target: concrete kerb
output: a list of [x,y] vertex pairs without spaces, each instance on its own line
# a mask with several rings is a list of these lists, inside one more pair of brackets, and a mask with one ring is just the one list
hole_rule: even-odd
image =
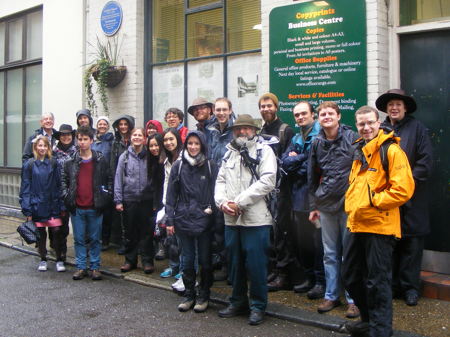
[[[344,325],[346,320],[338,318],[333,316],[320,314],[297,308],[289,307],[281,304],[273,303],[269,303],[266,311],[266,315],[304,325],[317,327],[323,329],[340,333],[347,333]],[[134,276],[123,275],[118,271],[111,270],[102,266],[101,273],[107,276],[122,279],[142,285],[153,287],[163,290],[172,291],[171,287],[167,285],[150,278],[141,278]],[[9,248],[34,256],[39,256],[38,252],[25,248],[28,246],[18,246],[6,242],[0,241],[0,245]],[[217,304],[226,305],[229,303],[227,295],[212,292],[210,301]],[[394,331],[394,337],[426,337],[421,335],[410,332],[400,331]],[[72,258],[65,262],[71,266],[76,266]],[[50,255],[49,260],[56,261]]]

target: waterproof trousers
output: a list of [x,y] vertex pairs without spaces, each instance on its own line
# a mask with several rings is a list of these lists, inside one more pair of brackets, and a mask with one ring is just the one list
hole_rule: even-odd
[[342,271],[342,276],[347,290],[360,311],[362,321],[369,323],[370,337],[390,337],[392,334],[392,292],[391,288],[392,276],[392,254],[395,241],[394,237],[383,235],[367,233],[350,233],[344,252]]

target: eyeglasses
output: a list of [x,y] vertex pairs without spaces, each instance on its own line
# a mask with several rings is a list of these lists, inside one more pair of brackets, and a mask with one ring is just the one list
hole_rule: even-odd
[[356,126],[359,128],[364,128],[366,125],[370,127],[374,126],[378,121],[374,120],[370,120],[372,121],[362,122],[356,123]]

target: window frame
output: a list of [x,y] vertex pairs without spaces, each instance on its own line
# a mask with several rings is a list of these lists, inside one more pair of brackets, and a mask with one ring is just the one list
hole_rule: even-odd
[[[228,92],[228,57],[249,54],[261,53],[262,48],[252,49],[233,52],[228,52],[227,21],[227,0],[219,0],[210,4],[189,8],[189,0],[183,0],[184,8],[184,58],[162,62],[154,62],[152,46],[153,40],[153,0],[147,0],[144,5],[145,21],[144,25],[145,29],[144,64],[145,69],[144,74],[144,120],[149,120],[153,118],[153,67],[175,64],[183,64],[184,80],[184,104],[183,111],[187,111],[188,105],[188,64],[193,61],[213,59],[222,59],[223,65],[223,96],[227,98]],[[187,32],[188,28],[188,15],[221,8],[223,11],[223,53],[205,56],[188,57],[188,36]],[[189,127],[187,113],[185,113],[185,125]]]
[[[3,165],[0,166],[0,173],[19,173],[21,168],[22,167],[8,166],[8,145],[7,138],[8,134],[7,121],[7,87],[8,71],[19,69],[22,69],[22,117],[22,142],[20,150],[22,152],[26,140],[29,135],[26,135],[26,117],[27,113],[26,108],[26,89],[27,73],[26,69],[30,66],[41,65],[43,60],[42,56],[37,58],[27,60],[27,15],[36,12],[43,12],[43,6],[41,5],[11,15],[0,18],[0,23],[5,23],[4,65],[0,65],[0,72],[4,73],[3,80],[4,89],[2,93],[3,97],[3,140],[4,148],[0,150],[3,150]],[[9,50],[9,23],[18,19],[22,20],[22,56],[21,60],[9,62],[8,58]]]

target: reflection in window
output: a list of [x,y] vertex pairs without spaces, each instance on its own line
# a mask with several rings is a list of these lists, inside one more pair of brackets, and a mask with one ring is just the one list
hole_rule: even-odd
[[21,165],[22,126],[22,103],[23,69],[18,69],[16,70],[7,71],[7,84],[6,93],[7,91],[6,120],[7,144],[12,144],[8,147],[7,156],[7,163],[9,167],[20,167]]
[[[4,166],[4,150],[3,152],[4,146],[4,95],[0,94],[0,151],[0,166]],[[0,72],[0,93],[5,93],[4,92],[4,72]]]
[[26,135],[30,135],[40,126],[40,122],[42,101],[42,65],[37,65],[26,68],[26,108],[25,125],[25,129]]
[[153,5],[153,35],[152,39],[153,53],[153,62],[157,63],[180,59],[184,59],[184,7],[183,0],[168,0],[164,1],[152,1]]
[[400,0],[400,25],[407,25],[440,20],[446,18],[450,18],[450,1],[446,0],[429,0],[425,1],[421,0]]
[[223,9],[216,9],[188,15],[188,30],[187,34],[188,52],[188,57],[197,57],[214,55],[223,53]]
[[221,0],[188,0],[188,7],[190,8],[207,5],[213,3],[221,2]]
[[8,62],[18,61],[22,59],[22,32],[23,26],[22,24],[23,20],[19,19],[8,23],[9,31],[9,47]]
[[234,52],[238,51],[256,49],[260,48],[261,42],[261,30],[260,26],[261,22],[260,12],[261,14],[260,1],[248,0],[228,0],[227,3],[228,52]]
[[38,12],[32,13],[27,16],[27,59],[32,59],[42,57],[42,12],[40,11]]
[[5,23],[0,23],[0,65],[4,65],[5,59],[4,60],[5,48]]

